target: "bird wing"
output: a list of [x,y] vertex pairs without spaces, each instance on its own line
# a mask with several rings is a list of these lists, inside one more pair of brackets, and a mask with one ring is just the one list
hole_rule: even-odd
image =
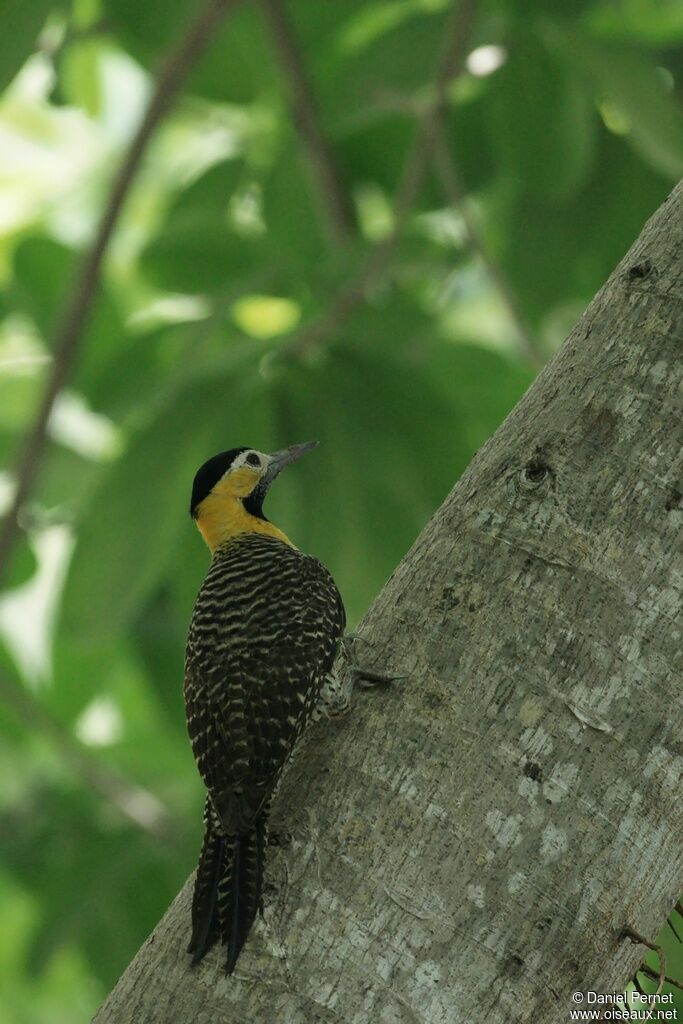
[[[252,545],[242,542],[213,563],[196,606],[206,613],[192,618],[186,668],[186,688],[189,732],[198,766],[226,833],[235,835],[247,832],[268,801],[297,740],[310,717],[335,656],[345,622],[342,600],[328,571],[318,561],[270,538],[256,538]],[[270,565],[263,552],[273,555]]]

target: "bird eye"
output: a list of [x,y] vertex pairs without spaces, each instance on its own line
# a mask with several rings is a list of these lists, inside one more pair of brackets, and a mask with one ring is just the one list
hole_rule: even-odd
[[252,452],[247,455],[245,460],[247,464],[252,465],[250,466],[260,467],[260,460],[259,456]]

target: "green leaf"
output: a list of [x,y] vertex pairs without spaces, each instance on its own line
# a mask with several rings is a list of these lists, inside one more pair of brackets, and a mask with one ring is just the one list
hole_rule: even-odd
[[75,253],[64,246],[44,236],[30,236],[20,241],[14,253],[14,298],[17,306],[29,313],[46,341],[52,343],[57,317],[61,309],[75,270]]
[[230,160],[213,167],[179,195],[169,210],[164,226],[143,251],[140,262],[143,272],[157,286],[166,290],[187,293],[207,293],[223,289],[237,277],[253,272],[264,257],[262,241],[257,238],[244,238],[237,233],[229,220],[229,204],[242,180],[243,164],[241,160]]
[[[52,345],[80,264],[80,254],[44,236],[33,236],[22,240],[15,251],[13,293],[15,305],[30,315],[48,345]],[[72,387],[87,394],[92,379],[99,375],[100,367],[122,348],[125,330],[118,308],[106,286],[101,283],[86,328],[85,340],[70,383]]]
[[348,53],[360,53],[383,36],[428,10],[442,10],[447,6],[448,0],[429,4],[415,0],[401,0],[389,2],[366,3],[355,17],[348,18],[339,37],[341,48]]
[[663,46],[680,42],[683,38],[683,7],[679,0],[624,0],[616,7],[608,0],[603,0],[591,9],[584,18],[583,22],[593,33],[612,40],[628,40],[641,45]]
[[231,201],[243,190],[245,170],[242,160],[226,161],[210,169],[179,196],[171,207],[162,230],[142,252],[140,266],[147,278],[160,288],[187,293],[216,294],[230,287],[238,292],[240,283],[252,291],[257,280],[266,278],[270,291],[298,291],[304,278],[307,285],[327,264],[327,242],[322,225],[316,194],[304,169],[297,138],[284,130],[279,152],[258,183],[252,182],[263,195],[262,214],[265,227],[263,233],[245,234],[238,229],[231,212]]
[[637,236],[644,222],[665,198],[671,185],[639,159],[623,138],[603,131],[592,173],[584,188],[575,198],[560,205],[539,202],[523,193],[511,198],[509,190],[501,190],[497,202],[489,207],[490,243],[509,283],[532,323],[540,323],[561,303],[574,302],[583,307],[601,286]]
[[268,515],[285,527],[297,545],[323,559],[340,585],[352,622],[362,614],[449,489],[466,458],[458,411],[447,405],[427,376],[402,359],[392,345],[355,345],[347,338],[344,346],[330,352],[321,364],[312,368],[288,367],[276,385],[276,417],[283,442],[319,438],[320,448],[297,466],[287,482],[285,473],[269,500]]
[[2,577],[2,584],[3,590],[9,590],[19,587],[30,580],[37,568],[37,560],[34,552],[27,537],[22,534],[19,538],[14,547],[7,570]]
[[559,29],[556,25],[548,34],[548,38],[563,51],[592,85],[598,105],[606,103],[615,108],[624,120],[625,135],[639,155],[655,169],[673,180],[677,180],[683,172],[683,117],[675,97],[667,88],[656,67],[632,50],[601,44],[568,29]]
[[4,90],[24,64],[35,48],[38,36],[50,12],[55,6],[54,0],[31,0],[30,4],[22,0],[4,0],[2,11],[4,29],[0,35],[0,90]]
[[0,431],[4,434],[11,434],[25,431],[31,421],[41,393],[45,369],[44,365],[37,372],[24,375],[5,373],[0,376]]
[[53,646],[53,684],[41,695],[46,705],[67,727],[72,728],[77,718],[93,700],[105,694],[110,694],[115,679],[119,673],[124,651],[124,646],[120,634],[113,632],[89,638],[87,644],[60,628],[55,634]]
[[[209,47],[190,76],[188,91],[216,101],[235,103],[248,103],[278,87],[278,78],[272,53],[264,33],[257,4],[243,4],[230,7],[228,15],[214,36]],[[116,34],[131,55],[151,70],[156,70],[160,61],[185,33],[198,8],[184,0],[148,0],[143,5],[134,0],[107,0],[107,13]]]
[[[133,624],[131,634],[142,663],[146,669],[149,687],[155,698],[164,720],[184,745],[187,737],[184,705],[180,697],[179,687],[168,685],[171,680],[181,680],[184,662],[186,637],[192,609],[191,603],[186,607],[181,607],[170,587],[164,586],[137,615]],[[196,570],[191,574],[192,589],[196,594],[210,562],[208,550],[202,550],[198,538],[193,538],[196,542],[192,550],[197,556]],[[188,563],[185,559],[179,569],[186,572]]]
[[66,49],[60,62],[59,81],[66,102],[82,109],[92,118],[98,117],[101,111],[102,99],[102,59],[107,50],[106,46],[99,39],[84,39],[70,44]]
[[491,148],[497,155],[502,173],[523,189],[546,199],[558,199],[574,194],[585,180],[593,157],[596,120],[590,93],[581,79],[569,73],[563,62],[558,60],[527,30],[508,40],[509,56],[502,68],[491,77],[486,106]]
[[[495,86],[495,76],[491,76],[494,81],[486,80],[481,83],[483,90],[468,100],[456,100],[447,108],[445,124],[445,139],[455,158],[464,189],[468,192],[486,188],[495,177],[497,166],[497,142],[491,137],[488,108],[489,90]],[[441,195],[438,205],[444,205],[444,199]]]
[[327,263],[328,246],[323,226],[317,194],[312,184],[310,175],[306,175],[297,137],[286,131],[280,152],[270,169],[263,185],[264,218],[271,250],[271,259],[276,260],[280,274],[308,276],[314,267],[317,273],[320,269],[316,264]]
[[492,435],[532,383],[534,375],[529,369],[507,360],[495,352],[477,346],[464,344],[435,344],[425,354],[429,373],[434,385],[446,398],[449,404],[458,409],[463,429],[467,461]]
[[187,512],[192,480],[197,469],[214,451],[231,446],[236,432],[246,431],[257,407],[250,392],[248,366],[254,366],[258,348],[251,358],[242,361],[241,374],[186,388],[161,410],[149,427],[134,437],[123,457],[108,469],[86,512],[78,534],[78,541],[65,587],[61,627],[85,642],[119,630],[151,594],[166,571],[173,573],[174,553],[188,528]]
[[90,495],[93,487],[103,471],[103,467],[97,462],[83,457],[68,447],[53,442],[48,445],[45,461],[35,486],[34,499],[51,512],[57,510],[67,522],[78,516],[80,511]]
[[371,182],[380,186],[391,196],[395,194],[402,174],[404,165],[415,139],[415,121],[404,114],[392,113],[373,120],[340,134],[336,144],[336,151],[347,180],[362,183]]
[[[180,886],[193,851],[187,840],[178,859],[164,856],[140,830],[120,826],[85,789],[73,791],[47,780],[32,802],[15,810],[12,829],[4,829],[3,858],[6,871],[37,897],[26,963],[35,976],[44,976],[63,946],[79,946],[96,976],[109,989],[129,961],[131,949],[138,948]],[[54,829],[54,820],[62,824]]]
[[[396,111],[396,105],[418,98],[425,87],[431,88],[441,55],[450,5],[439,3],[396,3],[391,6],[404,8],[408,15],[397,18],[393,24],[389,18],[379,31],[358,32],[359,21],[371,17],[371,8],[367,3],[357,16],[353,10],[345,23],[315,44],[310,36],[306,37],[304,15],[300,20],[311,56],[311,73],[324,117],[335,135],[368,122],[368,118]],[[379,7],[388,8],[388,3],[372,5],[375,13]],[[339,11],[345,11],[345,5],[316,5],[337,7]]]
[[107,16],[114,32],[131,54],[143,63],[151,65],[166,52],[173,43],[180,39],[190,20],[193,10],[184,0],[152,0],[142,5],[135,4],[135,0],[106,0]]
[[180,354],[189,348],[191,331],[184,329],[166,328],[146,334],[134,334],[127,332],[121,336],[118,348],[101,358],[84,383],[88,398],[95,409],[111,417],[118,422],[125,422],[128,418],[149,408],[151,394],[157,402],[171,384],[171,367],[168,356],[171,351],[180,359]]

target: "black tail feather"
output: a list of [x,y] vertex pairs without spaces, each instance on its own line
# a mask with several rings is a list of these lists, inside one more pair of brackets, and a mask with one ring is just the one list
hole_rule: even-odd
[[265,842],[265,821],[259,818],[251,831],[232,840],[232,852],[230,867],[223,876],[219,885],[218,905],[222,939],[227,948],[226,972],[231,975],[261,904]]
[[188,951],[193,953],[193,964],[198,963],[219,937],[227,947],[226,972],[232,973],[257,913],[261,908],[266,831],[266,816],[256,820],[252,830],[240,836],[227,837],[218,832],[211,821],[207,822],[206,832],[195,883],[192,914],[193,932]]
[[218,887],[224,870],[225,852],[225,838],[207,823],[202,849],[196,875],[192,907],[192,935],[187,951],[193,954],[193,964],[198,964],[220,935],[217,908]]
[[[243,841],[241,837],[235,840],[233,848],[232,877],[232,882],[228,898],[229,921],[226,921],[227,927],[224,939],[227,943],[227,951],[226,974],[232,974],[239,954],[246,938],[245,929],[245,908],[242,892],[242,882],[241,875],[242,867]],[[250,926],[252,921],[248,921],[246,932]]]

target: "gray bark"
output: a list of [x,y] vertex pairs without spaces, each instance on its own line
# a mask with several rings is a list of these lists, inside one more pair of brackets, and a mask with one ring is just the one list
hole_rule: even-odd
[[316,727],[281,788],[277,812],[293,835],[290,846],[270,852],[266,920],[257,924],[232,978],[224,976],[222,949],[192,970],[184,950],[189,936],[189,882],[96,1015],[97,1024],[192,1022],[466,1024],[567,1022],[572,990],[621,990],[646,952],[620,936],[625,925],[653,938],[683,890],[683,709],[680,690],[682,568],[678,542],[683,516],[680,349],[683,300],[683,184],[657,212],[556,356],[473,462],[391,578],[363,622],[360,656],[373,669],[411,675],[400,687],[357,697],[349,719]]

